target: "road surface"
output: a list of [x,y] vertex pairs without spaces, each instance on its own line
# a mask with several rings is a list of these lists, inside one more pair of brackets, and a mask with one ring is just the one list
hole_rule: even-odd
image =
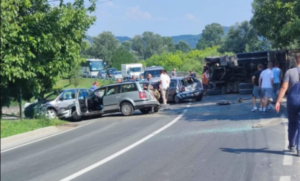
[[[250,100],[246,100],[242,103],[237,103],[238,95],[226,95],[224,96],[213,96],[205,98],[200,102],[195,102],[172,105],[170,110],[161,111],[156,114],[141,115],[137,112],[134,116],[126,117],[116,114],[92,120],[87,120],[90,124],[68,132],[34,143],[5,152],[1,153],[1,181],[7,181],[45,181],[65,180],[88,181],[229,181],[279,181],[300,180],[300,159],[283,151],[286,147],[286,127],[284,115],[273,112],[263,115],[258,112],[252,113]],[[222,106],[216,105],[218,99],[230,101],[232,105]],[[258,124],[263,127],[252,128]]]

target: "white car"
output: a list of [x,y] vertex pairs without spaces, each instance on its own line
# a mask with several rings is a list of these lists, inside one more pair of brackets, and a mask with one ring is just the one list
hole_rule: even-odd
[[120,78],[120,79],[124,79],[123,78],[121,71],[116,71],[114,72],[113,73],[112,77],[114,81],[115,80],[116,80]]

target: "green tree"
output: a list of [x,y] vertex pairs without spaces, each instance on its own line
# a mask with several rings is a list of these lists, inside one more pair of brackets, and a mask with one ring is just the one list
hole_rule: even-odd
[[255,51],[261,51],[270,49],[268,41],[266,39],[262,39],[259,37],[257,32],[253,27],[247,20],[243,22],[230,27],[228,31],[227,35],[223,44],[219,50],[221,52],[230,52],[239,53]]
[[15,100],[20,98],[20,88],[22,91],[22,98],[28,100],[34,96],[41,97],[52,88],[56,82],[65,72],[70,71],[72,62],[81,62],[80,54],[82,41],[86,31],[95,20],[95,17],[87,15],[95,10],[95,0],[90,1],[92,5],[86,8],[83,0],[76,0],[72,3],[64,3],[62,0],[59,6],[51,6],[47,0],[6,0],[1,3],[1,59],[0,63],[1,67],[1,107],[9,105],[11,100]]
[[129,52],[121,47],[119,47],[115,52],[112,59],[113,60],[112,63],[112,67],[116,68],[120,70],[121,68],[121,64],[134,63],[134,56]]
[[121,43],[121,47],[125,50],[129,52],[131,51],[131,49],[132,43],[129,41],[125,41]]
[[112,33],[110,32],[104,31],[106,32],[103,32],[97,36],[93,38],[93,43],[88,51],[88,54],[93,56],[94,58],[98,58],[102,59],[106,62],[108,67],[112,66],[113,62],[112,63],[112,58],[115,52],[118,47],[119,42],[118,41]]
[[300,0],[255,0],[252,4],[253,12],[253,16],[251,22],[261,35],[272,41],[274,46],[281,49],[287,47],[291,44],[295,44],[295,40],[300,46]]
[[192,48],[191,48],[189,44],[188,44],[184,41],[179,41],[178,44],[175,45],[176,50],[183,51],[181,52],[187,53],[187,52],[191,51]]
[[222,37],[224,36],[224,29],[220,24],[216,23],[213,23],[204,27],[206,28],[202,31],[201,38],[200,38],[196,47],[201,50],[207,48],[207,47],[211,47],[219,45],[221,45],[222,41]]

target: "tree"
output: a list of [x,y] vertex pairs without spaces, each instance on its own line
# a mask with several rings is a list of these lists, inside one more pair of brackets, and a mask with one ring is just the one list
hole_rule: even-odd
[[129,52],[131,51],[131,49],[132,43],[129,41],[125,41],[121,43],[121,47],[125,50]]
[[221,52],[230,52],[239,53],[255,51],[258,51],[269,50],[268,41],[263,38],[259,37],[257,32],[253,27],[247,20],[243,22],[230,27],[228,31],[228,33],[223,44],[219,50]]
[[72,62],[81,62],[80,58],[81,44],[86,31],[95,20],[95,17],[87,15],[95,10],[95,1],[91,0],[91,7],[85,8],[83,0],[75,0],[74,3],[68,3],[64,4],[62,0],[60,5],[54,7],[49,4],[47,0],[8,0],[1,2],[1,74],[1,107],[9,105],[11,100],[15,100],[20,98],[20,90],[22,90],[22,98],[28,100],[34,96],[41,97],[52,88],[56,81],[65,72],[71,70]]
[[134,61],[134,56],[132,54],[121,47],[119,47],[114,54],[112,60],[113,60],[112,63],[112,67],[114,67],[118,69],[121,69],[121,64],[133,63]]
[[254,27],[258,30],[259,34],[263,36],[272,41],[274,46],[281,49],[285,48],[291,44],[294,44],[296,40],[300,46],[300,0],[271,0],[273,1],[265,0],[255,0],[252,4],[253,10],[253,16],[251,22]]
[[162,37],[163,45],[162,51],[165,52],[173,52],[177,49],[175,49],[174,41],[172,37]]
[[182,51],[182,52],[186,53],[190,51],[191,51],[192,48],[191,48],[189,44],[184,41],[179,41],[178,44],[175,45],[176,50]]
[[222,37],[224,36],[224,29],[221,25],[216,23],[212,23],[212,24],[205,26],[205,28],[202,32],[201,37],[196,47],[201,50],[207,48],[207,47],[211,47],[219,45],[221,45],[222,41]]

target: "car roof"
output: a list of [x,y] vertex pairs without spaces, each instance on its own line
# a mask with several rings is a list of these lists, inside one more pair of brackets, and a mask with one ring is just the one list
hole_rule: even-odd
[[128,81],[130,82],[126,82],[116,83],[110,84],[101,86],[101,88],[105,87],[116,86],[129,84],[136,83],[140,83],[138,82],[132,82]]
[[180,77],[172,77],[171,80],[179,80],[187,78],[193,78],[197,79],[197,78],[190,76],[183,76],[185,77],[182,76]]
[[63,89],[60,91],[66,91],[73,90],[84,89],[88,90],[88,88],[66,88],[68,89]]

